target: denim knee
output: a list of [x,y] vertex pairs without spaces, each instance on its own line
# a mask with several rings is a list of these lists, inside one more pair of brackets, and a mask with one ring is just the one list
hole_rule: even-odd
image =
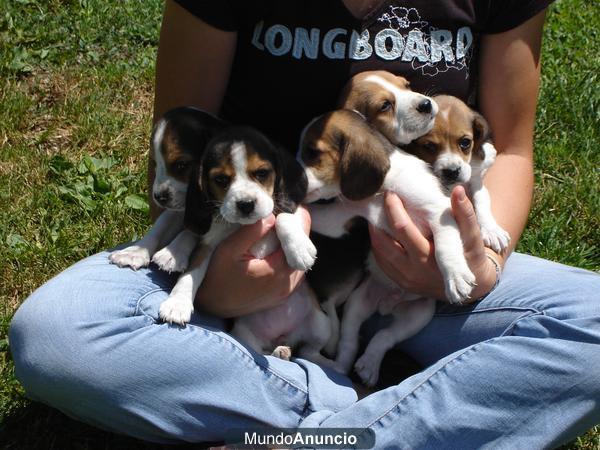
[[108,264],[104,253],[77,264],[43,286],[28,298],[15,315],[9,332],[17,376],[30,398],[46,403],[77,419],[102,428],[157,442],[194,441],[218,441],[227,429],[262,425],[293,427],[312,410],[340,410],[357,399],[346,378],[325,373],[317,366],[306,362],[297,364],[253,353],[223,331],[220,320],[195,313],[189,326],[181,328],[162,323],[158,318],[159,305],[168,295],[173,278],[150,270],[131,271]]

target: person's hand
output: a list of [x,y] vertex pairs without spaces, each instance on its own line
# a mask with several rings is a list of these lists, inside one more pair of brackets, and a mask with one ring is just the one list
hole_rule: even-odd
[[[243,226],[220,244],[213,254],[204,280],[196,296],[196,303],[201,309],[221,317],[233,317],[251,313],[279,305],[285,299],[290,295],[303,278],[304,272],[291,269],[287,264],[283,251],[279,248],[264,259],[256,259],[250,252],[251,247],[271,230],[274,231],[275,217],[272,215],[254,224]],[[304,229],[307,235],[310,229],[310,217],[306,209],[301,209],[302,213]]]
[[[385,199],[386,214],[394,236],[390,236],[385,232],[370,225],[371,244],[376,261],[383,271],[402,288],[410,292],[439,299],[445,299],[444,282],[435,258],[434,244],[424,236],[408,215],[399,197],[395,194],[387,192]],[[484,247],[474,209],[463,188],[459,186],[452,191],[451,200],[453,214],[457,222],[463,242],[466,260],[476,279],[477,284],[470,295],[471,302],[490,292],[495,283],[496,279],[496,266],[486,255],[488,251],[500,263],[501,257]]]

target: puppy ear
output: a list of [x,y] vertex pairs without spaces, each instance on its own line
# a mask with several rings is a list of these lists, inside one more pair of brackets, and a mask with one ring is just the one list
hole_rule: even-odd
[[472,127],[473,127],[474,140],[473,155],[483,160],[485,158],[485,154],[482,148],[483,144],[491,139],[491,130],[487,121],[480,113],[474,112],[473,121]]
[[276,149],[278,156],[278,167],[276,171],[277,175],[275,183],[274,199],[275,203],[275,213],[286,212],[293,213],[306,196],[308,184],[307,178],[305,172],[301,166],[285,148],[279,147]]
[[366,96],[357,91],[355,88],[354,80],[350,79],[344,86],[338,99],[338,108],[355,111],[366,117],[368,112]]
[[340,186],[342,194],[350,200],[360,200],[373,195],[379,190],[390,167],[389,157],[386,151],[386,142],[384,137],[365,123],[365,125],[353,130],[349,133],[343,132],[340,138],[341,160],[340,167]]
[[208,232],[212,223],[212,217],[216,208],[213,201],[211,202],[206,190],[205,182],[202,178],[202,165],[196,165],[193,169],[187,191],[186,196],[186,202],[184,219],[184,223],[186,228],[201,236]]

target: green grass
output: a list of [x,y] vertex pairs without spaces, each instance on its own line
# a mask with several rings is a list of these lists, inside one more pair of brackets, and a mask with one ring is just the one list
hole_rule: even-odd
[[[14,449],[39,448],[69,449],[124,448],[160,448],[156,446],[96,430],[75,422],[46,407],[25,400],[22,389],[14,377],[8,349],[7,331],[10,318],[20,303],[40,284],[72,263],[92,253],[142,235],[148,224],[145,192],[145,160],[150,128],[154,62],[162,5],[161,0],[107,0],[102,2],[83,0],[0,0],[0,260],[4,261],[0,268],[0,447]],[[517,249],[549,259],[600,271],[600,194],[600,92],[597,88],[600,59],[594,52],[600,39],[600,11],[586,0],[562,0],[552,7],[545,34],[543,79],[536,135],[536,191],[529,225]],[[567,447],[574,449],[600,449],[600,427],[596,427]]]

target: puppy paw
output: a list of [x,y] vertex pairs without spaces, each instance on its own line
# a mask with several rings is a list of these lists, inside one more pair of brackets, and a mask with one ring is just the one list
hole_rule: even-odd
[[274,356],[280,359],[284,360],[289,361],[292,355],[291,348],[287,346],[279,346],[275,348],[276,349],[272,352],[272,356]]
[[304,234],[298,236],[294,239],[287,242],[282,242],[282,246],[289,266],[294,269],[298,270],[307,271],[313,266],[316,259],[317,252],[316,248],[310,239]]
[[134,270],[138,270],[140,268],[149,266],[150,260],[150,253],[147,248],[134,245],[118,251],[113,252],[109,256],[109,261],[114,264],[118,265],[120,267],[130,267]]
[[355,371],[359,376],[363,382],[367,387],[373,387],[377,382],[379,378],[379,371],[381,362],[376,359],[373,355],[365,353],[357,360],[354,366]]
[[163,302],[161,304],[159,308],[159,316],[163,321],[171,324],[175,323],[183,326],[191,320],[191,315],[194,309],[191,299],[171,295]]
[[461,271],[452,271],[445,281],[445,291],[448,301],[453,304],[460,304],[469,298],[474,286],[476,285],[476,279],[472,272],[467,267]]
[[335,364],[335,369],[339,372],[346,374],[349,374],[353,364],[356,352],[349,353],[345,353],[342,348],[338,353],[334,362]]
[[179,272],[183,272],[187,268],[188,262],[188,258],[177,254],[172,252],[170,248],[166,247],[155,253],[152,258],[152,262],[154,263],[162,270],[169,273]]
[[508,246],[510,242],[510,237],[509,233],[502,228],[496,224],[492,226],[481,226],[481,233],[483,241],[485,246],[493,250],[497,253],[502,253]]

